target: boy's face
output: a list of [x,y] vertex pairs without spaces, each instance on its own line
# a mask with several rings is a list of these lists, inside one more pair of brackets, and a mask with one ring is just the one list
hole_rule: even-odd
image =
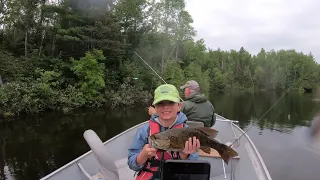
[[177,112],[179,112],[181,108],[181,103],[178,103],[170,101],[162,101],[156,104],[155,103],[155,108],[157,113],[159,116],[161,120],[171,120],[176,118],[177,114]]

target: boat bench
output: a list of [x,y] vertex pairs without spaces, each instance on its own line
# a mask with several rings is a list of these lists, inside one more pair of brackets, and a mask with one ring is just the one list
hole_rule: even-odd
[[[119,176],[119,180],[133,180],[134,178],[134,174],[135,172],[131,170],[127,164],[127,158],[125,158],[115,161],[116,166],[118,170]],[[96,175],[92,176],[92,180],[106,180],[101,172],[98,172]]]

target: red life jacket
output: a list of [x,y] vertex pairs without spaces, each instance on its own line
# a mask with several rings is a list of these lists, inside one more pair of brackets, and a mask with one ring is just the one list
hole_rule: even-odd
[[[176,158],[178,158],[178,154],[177,153],[173,153],[166,151],[165,152],[157,151],[156,154],[155,160],[149,159],[146,163],[142,170],[142,171],[139,172],[137,178],[136,176],[136,180],[148,180],[156,173],[161,173],[159,172],[158,171],[159,165],[159,161],[161,164],[161,161]],[[150,129],[150,133],[149,136],[150,136],[156,133],[160,132],[160,125],[157,123],[151,120],[149,120]],[[172,127],[173,128],[181,128],[183,127],[183,123],[177,125]],[[152,163],[154,163],[157,165],[152,165]],[[171,156],[174,155],[175,157]]]

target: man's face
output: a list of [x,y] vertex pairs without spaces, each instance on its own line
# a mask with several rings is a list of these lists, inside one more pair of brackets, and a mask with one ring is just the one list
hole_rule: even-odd
[[156,104],[155,103],[155,108],[158,115],[159,115],[160,119],[165,120],[171,120],[176,118],[177,114],[177,112],[179,112],[181,108],[181,103],[178,103],[170,101],[162,101]]
[[186,98],[191,94],[191,90],[189,88],[185,88],[184,91],[184,95]]

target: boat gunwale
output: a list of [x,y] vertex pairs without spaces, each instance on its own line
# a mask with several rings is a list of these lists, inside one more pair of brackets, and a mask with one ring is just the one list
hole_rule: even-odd
[[258,158],[261,163],[263,169],[266,175],[268,180],[272,180],[271,176],[264,162],[264,161],[261,156],[258,150],[251,139],[247,134],[245,131],[235,124],[231,122],[233,126],[234,125],[242,134],[243,132],[245,137],[246,137],[250,144],[253,148],[254,151],[258,157]]
[[[75,164],[78,161],[93,152],[90,149],[89,151],[83,154],[75,159],[64,165],[47,175],[41,178],[40,180],[45,180],[49,178],[63,170],[71,165]],[[248,135],[245,132],[244,136],[245,135],[253,149],[257,155],[262,165],[264,171],[267,176],[268,180],[272,180],[272,179],[266,166],[263,160],[254,144]],[[145,121],[145,122],[140,123],[116,135],[104,142],[103,141],[103,145],[104,145],[112,141],[126,133],[142,125],[147,123],[149,121]],[[222,119],[218,119],[215,121],[227,122],[231,122],[231,124],[237,128],[240,132],[244,133],[244,131],[237,125],[233,123],[239,121],[230,120],[220,115],[216,114],[219,118],[223,118]]]

